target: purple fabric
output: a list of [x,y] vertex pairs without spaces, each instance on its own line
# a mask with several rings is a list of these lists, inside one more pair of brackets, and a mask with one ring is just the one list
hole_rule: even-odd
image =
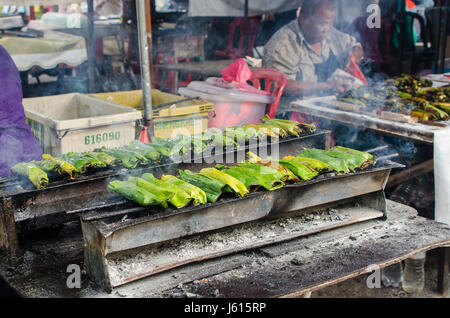
[[0,45],[0,177],[6,177],[10,175],[10,168],[17,163],[24,161],[39,160],[42,158],[42,152],[38,142],[31,132],[31,128],[26,123],[24,109],[22,103],[22,90],[19,72],[8,52]]

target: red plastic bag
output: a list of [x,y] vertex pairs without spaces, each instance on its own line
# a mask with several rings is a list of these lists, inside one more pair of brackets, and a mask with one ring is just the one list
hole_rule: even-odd
[[368,84],[368,83],[364,75],[356,62],[356,58],[353,56],[350,57],[350,62],[347,70],[350,74],[362,81],[365,85]]
[[222,70],[221,73],[223,80],[217,78],[213,78],[206,81],[216,85],[225,88],[236,88],[241,91],[251,93],[263,95],[271,95],[271,93],[263,90],[257,89],[246,82],[252,78],[252,72],[247,64],[243,58],[239,58],[233,62],[233,63]]
[[241,58],[239,58],[230,65],[225,68],[221,71],[221,74],[224,80],[230,82],[234,81],[240,84],[248,83],[247,82],[251,77],[252,73],[246,62]]

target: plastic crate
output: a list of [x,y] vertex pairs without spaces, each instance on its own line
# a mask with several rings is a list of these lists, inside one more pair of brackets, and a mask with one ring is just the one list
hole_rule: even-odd
[[[179,133],[190,134],[197,134],[205,131],[208,127],[208,120],[214,113],[215,108],[212,103],[198,99],[194,99],[158,109],[152,111],[154,126],[154,130],[155,136],[162,138],[169,138],[173,137]],[[97,98],[120,104],[129,107],[135,108],[143,111],[143,95],[141,90],[133,90],[135,91],[112,92],[108,93],[90,94],[91,97]],[[186,97],[165,93],[154,89],[151,91],[152,97],[152,106],[155,107],[159,105],[167,104],[186,99]]]
[[27,122],[31,127],[35,136],[40,142],[42,150],[46,153],[57,155],[69,152],[80,152],[91,151],[99,147],[114,148],[128,144],[135,139],[136,121],[142,118],[141,112],[103,100],[96,99],[82,94],[75,93],[60,95],[23,99],[23,103]]

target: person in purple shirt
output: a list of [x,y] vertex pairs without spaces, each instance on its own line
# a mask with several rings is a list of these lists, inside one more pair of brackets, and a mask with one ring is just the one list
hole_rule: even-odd
[[8,177],[11,173],[10,168],[20,162],[24,162],[42,159],[42,152],[39,143],[32,133],[30,128],[26,123],[24,109],[22,103],[22,89],[19,72],[10,55],[1,45],[0,48],[0,177]]

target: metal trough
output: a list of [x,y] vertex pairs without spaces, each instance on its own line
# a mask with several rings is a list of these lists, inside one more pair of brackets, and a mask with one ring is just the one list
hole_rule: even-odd
[[[383,191],[391,170],[400,166],[392,162],[385,162],[383,166],[360,172],[345,175],[327,174],[310,181],[294,185],[289,185],[277,190],[256,192],[244,198],[224,198],[213,204],[181,209],[167,209],[163,210],[126,205],[122,207],[118,206],[113,210],[99,210],[84,214],[81,218],[85,250],[85,268],[91,279],[107,290],[131,281],[154,274],[158,272],[198,260],[196,257],[189,257],[170,263],[137,271],[130,271],[126,274],[116,275],[122,258],[129,263],[129,257],[141,249],[156,248],[161,244],[195,235],[268,218],[275,218],[326,206],[335,206],[347,201],[358,202],[370,212],[368,218],[382,217],[387,209]],[[140,258],[135,258],[132,263],[139,269]],[[202,256],[202,259],[216,257],[218,253]],[[341,226],[349,223],[343,222]]]

